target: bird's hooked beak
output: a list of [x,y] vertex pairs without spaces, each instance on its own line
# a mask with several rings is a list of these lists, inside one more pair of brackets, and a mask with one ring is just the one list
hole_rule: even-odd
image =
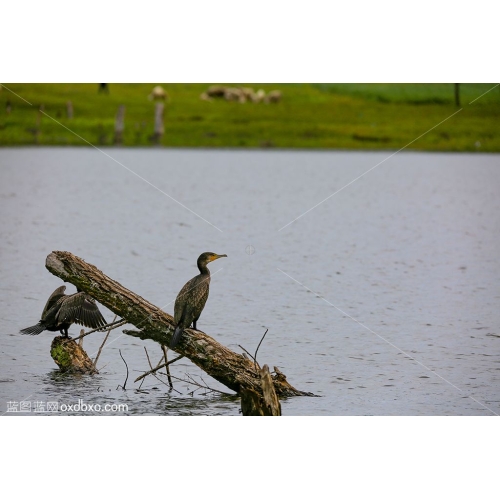
[[218,259],[223,257],[227,257],[226,253],[221,255],[215,255],[211,257],[210,258],[210,262],[211,262]]

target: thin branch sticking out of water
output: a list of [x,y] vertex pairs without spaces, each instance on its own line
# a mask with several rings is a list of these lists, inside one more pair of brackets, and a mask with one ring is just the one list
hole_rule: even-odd
[[147,376],[154,373],[168,365],[172,364],[184,357],[183,355],[178,356],[167,363],[164,363],[149,371],[144,373],[140,376],[134,380],[134,383],[139,381],[139,380],[143,379]]
[[[112,329],[111,326],[108,330],[106,335],[99,349],[96,357],[93,363],[94,364],[94,368],[97,369],[97,362],[99,358],[102,351],[103,347],[107,340],[109,336]],[[116,314],[114,318],[112,325],[115,321],[117,316]],[[83,342],[83,336],[81,336],[81,340],[79,341]]]
[[258,345],[254,355],[253,355],[247,350],[242,346],[238,344],[238,348],[239,347],[247,354],[249,355],[254,362],[254,366],[255,370],[260,369],[260,365],[257,361],[257,354],[261,344],[265,337],[268,332],[267,328],[266,331],[262,337]]
[[[169,385],[168,384],[159,378],[155,373],[157,371],[163,367],[164,366],[166,366],[166,363],[162,365],[160,365],[161,361],[161,359],[156,368],[153,368],[150,360],[148,352],[145,346],[144,345],[144,350],[145,350],[149,365],[151,369],[148,373],[148,374],[152,374],[159,382],[165,385]],[[179,390],[178,392],[171,384],[170,389],[175,391],[180,394],[181,394]],[[136,381],[140,379],[143,377],[139,377]],[[142,375],[146,377],[147,374]],[[141,384],[142,386],[142,381]]]
[[125,364],[127,373],[126,374],[126,378],[123,386],[118,385],[117,388],[121,387],[124,390],[126,390],[126,384],[128,380],[129,370],[128,371],[128,366],[126,362],[121,353],[121,349],[119,349],[119,352],[120,356],[124,362]]
[[235,394],[228,393],[226,392],[211,388],[205,382],[205,385],[202,385],[195,381],[190,375],[186,373],[187,377],[188,376],[189,380],[182,379],[178,377],[176,377],[172,375],[172,378],[184,382],[184,383],[191,384],[203,389],[207,389],[213,392],[215,392],[228,396],[235,396]]
[[[254,364],[256,370],[258,365],[257,360],[257,354],[261,344],[265,337],[268,331],[268,329],[266,329],[266,331],[260,341],[255,352],[254,359]],[[259,367],[260,369],[260,366]]]
[[165,364],[167,375],[168,381],[171,389],[173,389],[173,385],[171,377],[170,370],[168,362],[167,353],[167,349],[165,345],[161,345],[164,356]]

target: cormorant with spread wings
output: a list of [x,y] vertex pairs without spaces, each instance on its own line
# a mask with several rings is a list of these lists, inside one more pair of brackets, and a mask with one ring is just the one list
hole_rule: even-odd
[[41,319],[38,324],[24,329],[19,332],[23,334],[37,335],[46,330],[54,332],[58,331],[68,339],[68,330],[72,323],[76,323],[86,327],[95,329],[106,326],[106,322],[98,308],[94,299],[89,295],[77,288],[77,293],[70,295],[65,295],[66,286],[61,286],[54,291],[49,298],[42,313]]

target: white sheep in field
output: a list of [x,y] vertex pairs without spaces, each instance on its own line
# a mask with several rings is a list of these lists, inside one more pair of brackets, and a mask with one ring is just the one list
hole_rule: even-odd
[[227,87],[225,90],[224,97],[226,101],[234,101],[245,102],[246,100],[245,96],[242,92],[241,89],[237,88]]
[[242,87],[240,90],[247,100],[251,100],[254,94],[254,92],[253,88],[246,87]]
[[264,101],[266,104],[271,103],[277,103],[281,101],[282,95],[281,91],[277,90],[272,90],[274,91],[271,91],[265,96]]
[[210,87],[206,90],[206,95],[211,98],[216,97],[224,97],[225,93],[226,87],[218,85],[214,85]]
[[282,92],[278,90],[270,91],[266,96],[266,92],[262,89],[259,89],[256,93],[252,88],[246,87],[239,88],[235,87],[227,87],[220,85],[215,85],[210,87],[200,95],[200,99],[206,101],[211,101],[215,98],[223,98],[227,101],[236,101],[242,103],[249,101],[256,103],[263,102],[267,104],[280,102],[282,97]]
[[164,88],[160,86],[156,86],[151,90],[153,91],[149,94],[148,98],[150,101],[155,100],[164,100],[162,101],[168,100],[168,95]]
[[253,102],[257,103],[263,101],[265,97],[265,92],[263,89],[259,89],[256,93],[253,94],[251,98]]

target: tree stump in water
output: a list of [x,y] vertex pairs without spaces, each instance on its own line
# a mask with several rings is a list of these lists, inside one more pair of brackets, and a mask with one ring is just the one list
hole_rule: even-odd
[[281,406],[275,391],[274,386],[273,379],[270,374],[268,366],[264,365],[259,371],[261,382],[262,394],[259,393],[251,389],[244,389],[240,391],[241,397],[241,408],[243,416],[281,416]]
[[66,338],[62,336],[56,336],[53,340],[50,353],[55,362],[59,367],[61,372],[70,373],[93,374],[98,372],[93,363],[83,348],[72,339]]

